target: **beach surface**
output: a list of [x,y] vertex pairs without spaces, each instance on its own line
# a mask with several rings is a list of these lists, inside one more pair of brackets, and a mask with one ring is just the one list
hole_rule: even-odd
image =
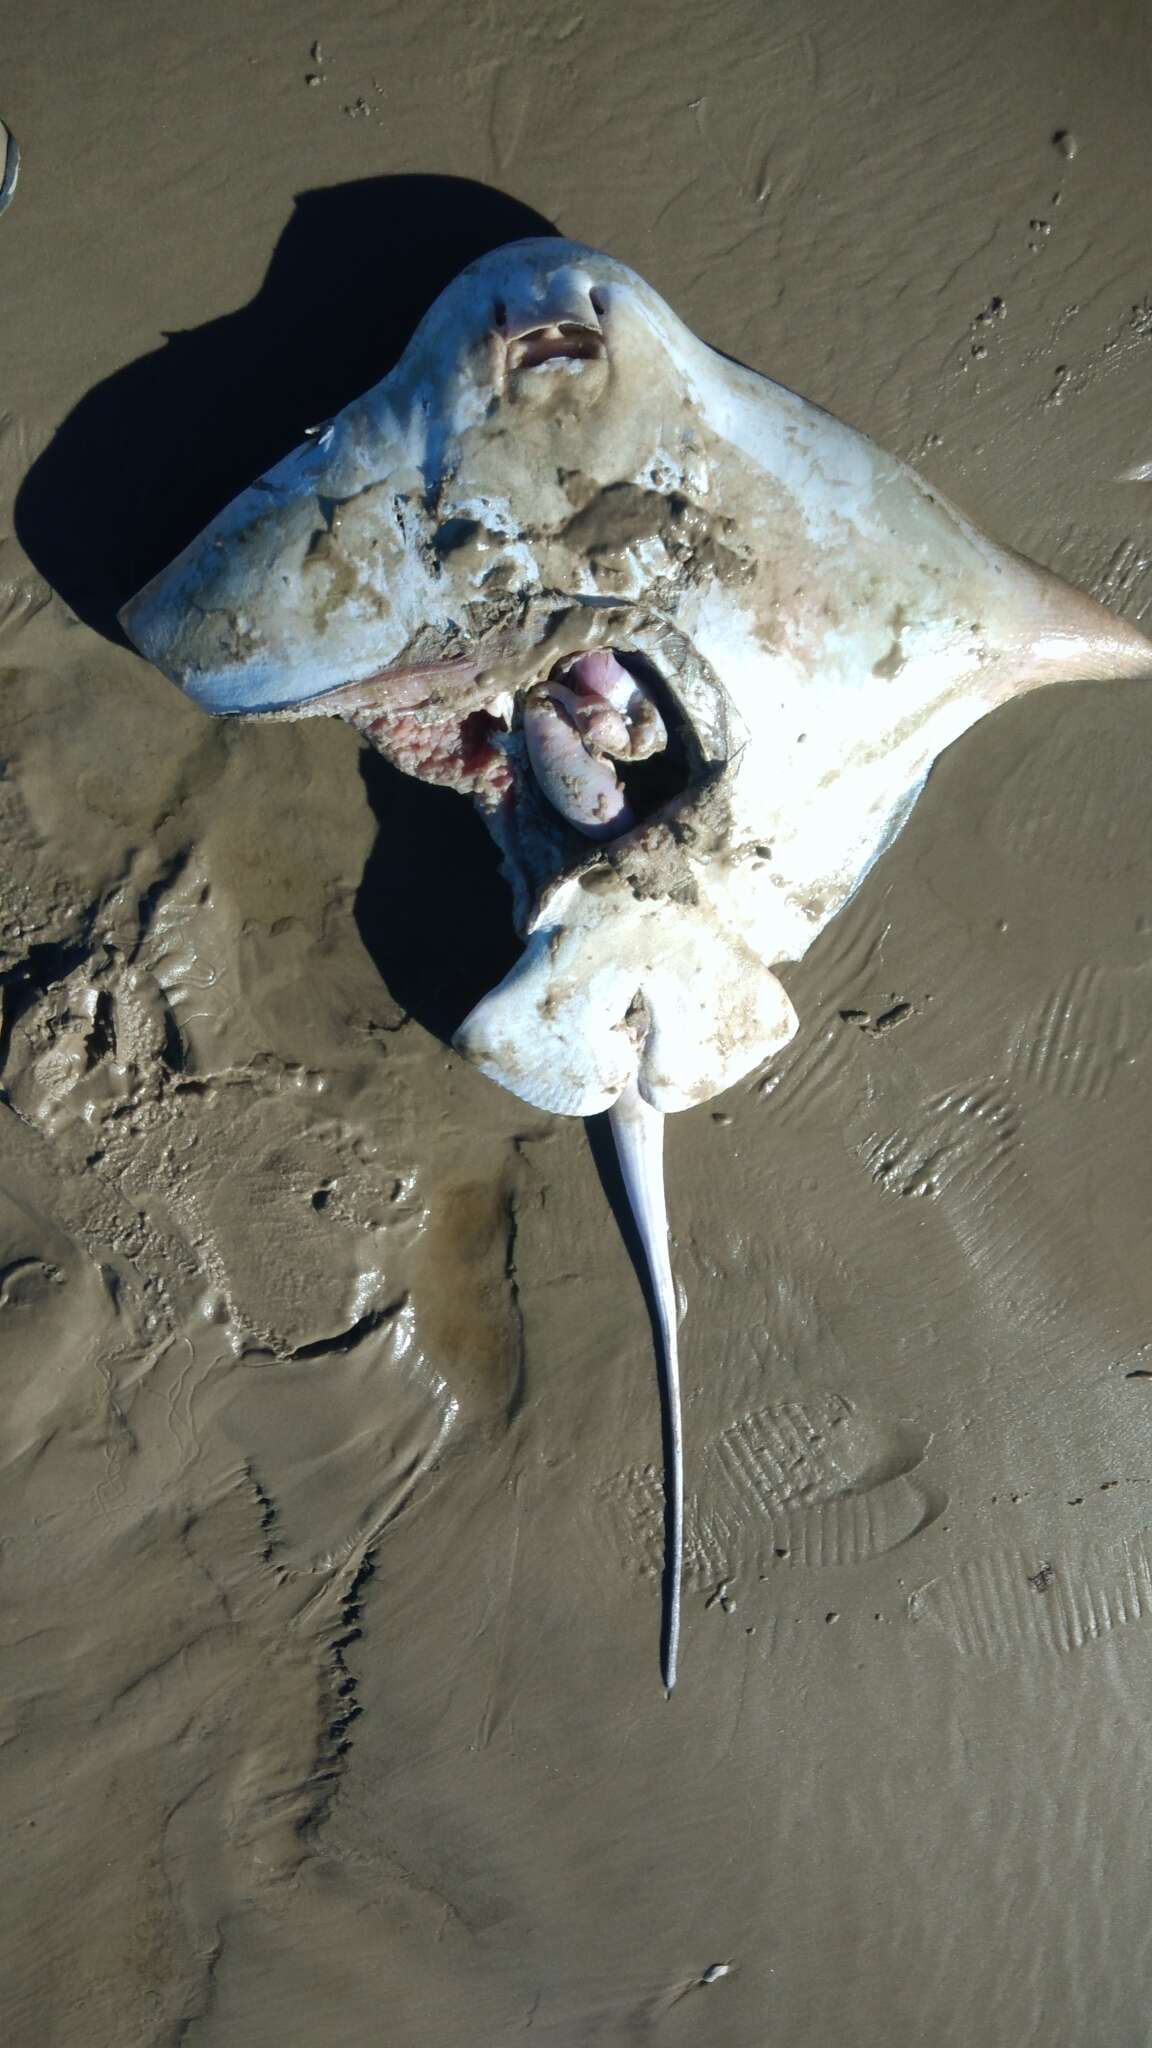
[[1152,628],[1152,46],[1144,7],[893,0],[459,6],[203,0],[0,6],[0,116],[20,145],[20,174],[0,223],[0,1111],[0,2032],[11,2048],[495,2048],[632,2048],[1144,2048],[1152,1990],[1147,1873],[1152,1767],[1152,679],[1063,685],[996,712],[942,758],[905,832],[788,981],[801,1029],[771,1069],[667,1127],[669,1199],[683,1319],[688,1538],[680,1685],[659,1685],[660,1418],[646,1309],[582,1125],[533,1112],[465,1066],[444,1040],[517,952],[493,852],[466,804],[404,781],[337,722],[237,726],[208,719],[122,644],[116,608],[250,478],[387,370],[428,302],[463,262],[504,240],[553,228],[631,263],[705,339],[833,411],[912,463],[989,532]]

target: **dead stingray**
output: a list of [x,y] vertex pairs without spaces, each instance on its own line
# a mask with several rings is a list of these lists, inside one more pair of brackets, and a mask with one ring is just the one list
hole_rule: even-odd
[[400,769],[471,795],[501,847],[525,949],[519,963],[463,1023],[455,1044],[484,1072],[538,1108],[581,1116],[608,1109],[650,1271],[664,1355],[668,1455],[663,1673],[672,1688],[678,1643],[682,1492],[676,1324],[661,1163],[663,1114],[705,1101],[778,1052],[798,1022],[774,965],[803,954],[902,825],[938,753],[991,708],[1042,683],[1152,673],[1152,644],[1089,598],[979,533],[908,468],[815,406],[699,342],[634,271],[565,240],[532,240],[504,247],[466,269],[430,309],[395,370],[237,498],[122,614],[136,647],[208,710],[221,713],[346,716]]

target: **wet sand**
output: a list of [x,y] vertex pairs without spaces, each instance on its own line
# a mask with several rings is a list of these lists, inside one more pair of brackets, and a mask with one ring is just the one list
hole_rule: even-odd
[[675,1266],[683,1287],[689,1545],[680,1687],[667,1703],[658,1684],[659,1422],[646,1314],[583,1128],[526,1110],[444,1050],[445,1034],[515,952],[484,834],[456,799],[407,786],[338,725],[225,727],[200,715],[114,638],[114,608],[242,482],[385,368],[431,294],[469,255],[546,222],[632,262],[707,339],[821,402],[917,465],[987,529],[1151,625],[1151,68],[1145,10],[925,5],[459,9],[81,6],[5,10],[0,112],[21,146],[20,182],[0,225],[0,805],[8,852],[0,895],[0,1512],[5,1830],[0,2025],[12,2044],[488,2048],[512,2040],[814,2048],[1137,2048],[1152,1994],[1145,1879],[1152,1754],[1152,858],[1146,821],[1152,697],[1143,682],[1060,686],[996,713],[944,757],[905,832],[788,983],[802,1029],[770,1071],[668,1128]]

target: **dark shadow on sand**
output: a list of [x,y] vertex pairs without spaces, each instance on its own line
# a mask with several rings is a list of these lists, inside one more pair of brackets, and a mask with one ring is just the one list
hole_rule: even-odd
[[364,749],[359,770],[377,821],[377,836],[356,897],[355,914],[362,939],[395,1000],[427,1029],[446,1042],[478,1001],[504,976],[523,950],[512,923],[510,890],[498,871],[499,852],[471,803],[451,790],[427,786],[398,771],[378,753]]

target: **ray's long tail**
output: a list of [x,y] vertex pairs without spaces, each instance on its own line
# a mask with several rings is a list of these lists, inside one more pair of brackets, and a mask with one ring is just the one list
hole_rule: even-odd
[[663,1115],[646,1103],[633,1083],[610,1110],[610,1124],[625,1186],[647,1265],[658,1344],[661,1378],[664,1457],[665,1532],[661,1661],[663,1681],[669,1694],[676,1683],[683,1551],[683,1462],[676,1298],[670,1259],[663,1164]]

